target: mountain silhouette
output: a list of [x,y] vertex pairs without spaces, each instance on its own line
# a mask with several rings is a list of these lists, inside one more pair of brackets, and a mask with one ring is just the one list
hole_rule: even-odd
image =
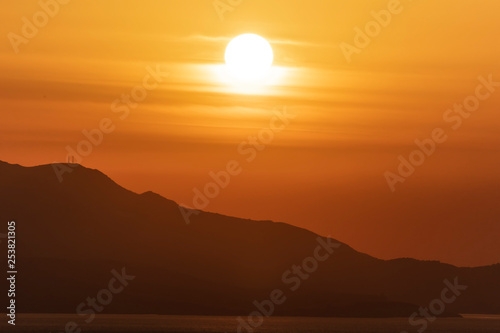
[[[78,165],[60,165],[73,169],[59,182],[52,165],[29,167],[0,162],[0,221],[16,220],[16,246],[18,273],[16,300],[19,312],[46,313],[50,312],[73,313],[78,305],[107,286],[114,270],[136,276],[105,309],[105,313],[147,313],[170,314],[247,315],[256,309],[254,301],[260,302],[269,299],[272,290],[281,289],[287,300],[275,307],[273,315],[336,316],[408,316],[421,306],[428,307],[430,302],[441,297],[446,280],[468,286],[446,308],[442,315],[454,315],[458,313],[500,313],[500,264],[481,267],[459,267],[434,261],[421,261],[407,258],[391,260],[381,260],[355,250],[345,244],[284,223],[243,219],[202,211],[190,217],[191,223],[186,224],[176,203],[152,192],[138,194],[121,187],[101,172]],[[283,279],[284,273],[313,255],[319,243],[338,243],[334,251],[300,282],[295,291]]]

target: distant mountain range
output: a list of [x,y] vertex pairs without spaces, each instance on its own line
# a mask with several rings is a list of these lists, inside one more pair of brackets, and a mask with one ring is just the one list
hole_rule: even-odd
[[[101,172],[78,165],[59,182],[52,165],[29,167],[0,162],[0,232],[5,233],[7,221],[16,220],[18,281],[16,286],[18,312],[50,312],[75,313],[78,305],[108,286],[112,269],[135,276],[102,312],[109,313],[139,313],[229,315],[247,315],[256,309],[256,303],[269,299],[273,290],[280,289],[286,299],[274,307],[273,315],[336,316],[368,316],[373,317],[408,316],[421,306],[428,307],[433,300],[442,298],[446,280],[468,286],[447,305],[443,315],[462,313],[500,313],[500,264],[471,268],[462,268],[438,262],[409,259],[381,260],[356,251],[346,244],[317,235],[310,231],[283,223],[248,220],[204,212],[191,216],[191,224],[186,224],[176,203],[152,192],[137,194],[121,187]],[[299,271],[294,271],[294,265],[305,266]],[[453,297],[450,290],[446,297]],[[6,249],[4,241],[0,248]],[[327,244],[337,244],[329,248]]]

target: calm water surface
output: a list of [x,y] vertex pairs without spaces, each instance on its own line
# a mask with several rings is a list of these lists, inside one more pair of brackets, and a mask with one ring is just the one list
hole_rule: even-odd
[[[85,324],[81,317],[74,315],[32,314],[21,314],[16,317],[16,327],[7,324],[3,313],[3,319],[0,325],[0,332],[50,332],[55,333],[65,332],[65,325],[69,322],[75,322],[82,329],[82,333],[135,332],[147,333],[152,332],[211,332],[215,333],[236,332],[238,325],[236,317],[177,316],[137,315],[98,315],[90,324]],[[254,332],[263,332],[320,333],[399,333],[406,330],[408,333],[417,332],[418,327],[410,326],[407,318],[370,319],[362,318],[315,318],[293,317],[273,317],[266,319],[260,327],[254,329]],[[426,333],[500,333],[500,316],[482,315],[466,315],[465,318],[443,318],[429,324]]]

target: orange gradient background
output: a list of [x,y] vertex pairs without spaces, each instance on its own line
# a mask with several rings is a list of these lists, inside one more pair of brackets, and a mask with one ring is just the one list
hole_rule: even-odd
[[[494,0],[474,1],[431,0],[401,1],[403,10],[348,64],[339,46],[343,42],[353,44],[355,29],[372,20],[371,12],[387,8],[388,1],[256,0],[244,1],[221,21],[210,1],[185,0],[169,1],[121,1],[75,0],[62,6],[55,17],[15,53],[7,36],[11,32],[21,34],[22,16],[29,18],[40,9],[38,1],[21,0],[5,3],[1,12],[0,71],[0,160],[29,166],[67,161],[66,145],[74,147],[84,138],[81,130],[97,128],[101,118],[111,118],[117,127],[81,163],[87,167],[99,169],[121,185],[136,192],[153,191],[184,205],[192,206],[193,190],[210,182],[209,172],[223,170],[229,160],[240,160],[245,170],[214,198],[206,210],[239,217],[282,221],[339,239],[359,250],[381,258],[411,257],[474,266],[500,262],[500,153],[500,88],[455,132],[441,120],[446,110],[473,93],[480,77],[490,75],[500,82],[500,50],[498,42],[500,2]],[[256,33],[266,38],[274,48],[276,80],[254,92],[239,91],[216,74],[224,62],[224,50],[231,38],[244,33]],[[414,140],[427,138],[435,127],[445,127],[450,138],[392,194],[384,177],[384,171],[396,172],[399,155],[407,156],[415,147]],[[297,117],[250,164],[236,151],[239,144],[268,126],[276,105],[283,105]],[[142,82],[147,67],[160,65],[170,74],[124,121],[110,110],[112,102]]]

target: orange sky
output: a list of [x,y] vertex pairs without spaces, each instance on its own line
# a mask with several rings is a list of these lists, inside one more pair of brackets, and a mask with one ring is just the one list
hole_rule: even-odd
[[[21,0],[8,3],[0,14],[2,39],[0,43],[0,160],[29,166],[67,160],[66,146],[76,147],[85,138],[81,131],[97,128],[102,118],[110,118],[116,128],[80,162],[86,166],[102,170],[121,185],[137,192],[152,190],[179,203],[192,206],[193,188],[202,189],[211,179],[208,173],[222,171],[230,160],[238,160],[244,169],[205,209],[241,217],[284,221],[342,240],[357,249],[385,259],[406,256],[422,259],[435,259],[461,265],[479,265],[500,262],[500,215],[499,200],[500,87],[455,131],[442,119],[445,111],[475,93],[479,75],[500,81],[500,52],[497,41],[500,28],[498,1],[403,0],[388,24],[348,61],[340,48],[341,43],[355,44],[355,30],[374,20],[372,13],[392,8],[392,1],[244,0],[220,19],[211,0],[131,1],[73,0],[59,8],[38,31],[15,47],[11,42],[14,35],[23,36],[23,16],[31,21],[41,9],[38,1]],[[231,38],[250,31],[266,38],[275,50],[275,76],[272,82],[253,91],[242,91],[220,77],[225,47]],[[414,140],[428,138],[436,127],[444,128],[448,138],[393,194],[384,177],[386,171],[397,172],[399,155],[407,156],[416,148]],[[240,144],[269,126],[273,108],[283,106],[296,116],[251,163],[237,151]],[[169,72],[123,120],[112,108],[113,102],[142,83],[150,67]]]

